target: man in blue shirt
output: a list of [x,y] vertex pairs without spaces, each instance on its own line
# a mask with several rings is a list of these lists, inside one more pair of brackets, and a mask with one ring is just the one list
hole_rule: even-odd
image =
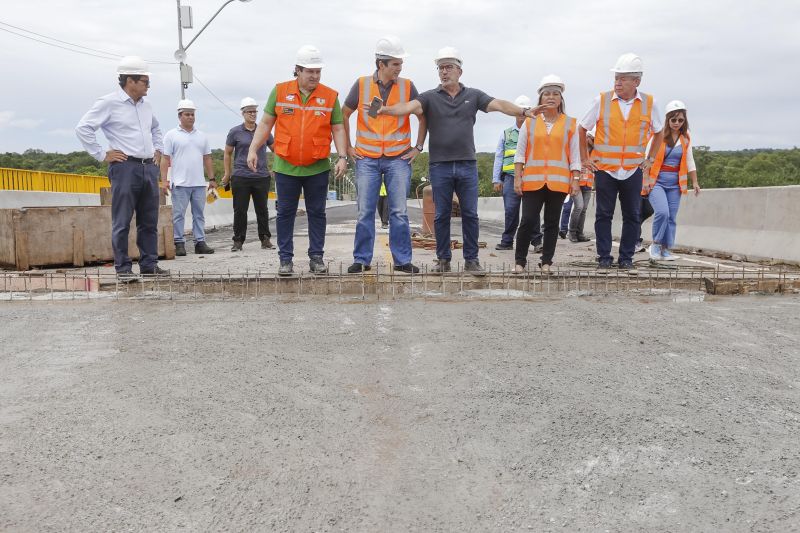
[[[119,89],[98,99],[92,107],[81,119],[76,127],[76,134],[86,151],[96,159],[109,164],[108,175],[112,191],[112,244],[116,272],[119,280],[127,282],[137,279],[132,270],[132,261],[128,254],[128,238],[131,220],[135,211],[137,227],[137,246],[140,252],[139,265],[140,274],[166,276],[169,272],[158,267],[158,262],[159,164],[162,151],[162,134],[149,102],[144,99],[150,85],[147,64],[138,56],[125,56],[117,68]],[[95,136],[99,128],[109,141],[109,150],[103,151]]]
[[[514,190],[514,160],[520,127],[524,124],[525,117],[517,117],[515,125],[504,130],[496,148],[492,179],[494,191],[503,193],[503,199],[505,214],[505,224],[500,243],[496,245],[495,250],[513,250],[515,234],[519,224],[521,198]],[[534,228],[531,242],[534,247],[535,253],[541,253],[542,235],[538,222]],[[531,108],[531,99],[525,95],[520,95],[513,103],[522,108]]]

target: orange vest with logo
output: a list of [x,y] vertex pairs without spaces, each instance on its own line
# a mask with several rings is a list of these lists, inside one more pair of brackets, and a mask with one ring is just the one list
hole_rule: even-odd
[[534,191],[546,187],[553,191],[566,193],[570,192],[571,173],[570,168],[570,142],[575,132],[577,119],[561,114],[555,122],[548,134],[545,122],[540,114],[534,119],[526,119],[527,135],[527,141],[521,187],[523,191]]
[[[371,75],[359,78],[359,97],[357,126],[355,147],[356,153],[364,157],[375,158],[383,156],[397,156],[409,149],[411,136],[409,116],[398,116],[380,115],[374,118],[370,117],[364,106],[369,105],[374,97],[381,97],[378,85]],[[403,78],[399,78],[391,87],[387,100],[383,105],[387,106],[410,101],[411,81]]]
[[273,152],[294,166],[307,166],[329,156],[332,137],[331,117],[338,95],[336,91],[320,84],[313,90],[305,103],[303,103],[297,80],[293,80],[277,84],[275,111],[276,115]]
[[618,101],[613,99],[614,95],[613,91],[601,93],[599,115],[596,127],[594,146],[594,158],[599,169],[608,172],[613,172],[620,168],[627,170],[634,169],[644,161],[646,144],[650,136],[653,101],[652,95],[639,92],[640,99],[636,99],[631,107],[627,120],[624,118]]
[[687,156],[690,143],[688,138],[681,135],[679,139],[682,149],[681,159],[678,167],[670,167],[663,164],[666,152],[666,141],[662,143],[651,167],[649,175],[651,188],[657,182],[658,174],[662,171],[666,171],[677,172],[680,186],[681,194],[685,195],[688,191],[688,169]]

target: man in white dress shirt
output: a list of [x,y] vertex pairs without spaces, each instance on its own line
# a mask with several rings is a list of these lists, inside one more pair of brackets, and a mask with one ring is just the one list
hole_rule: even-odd
[[[108,175],[112,190],[112,245],[117,276],[123,282],[137,279],[132,270],[132,262],[128,254],[128,237],[132,216],[136,213],[137,243],[140,252],[139,269],[142,275],[169,275],[168,271],[158,267],[157,227],[159,208],[159,164],[162,150],[162,134],[149,102],[144,99],[149,87],[150,75],[146,62],[136,56],[125,56],[117,67],[119,89],[99,98],[92,107],[80,120],[76,128],[76,134],[86,151],[99,161],[109,163]],[[109,149],[104,151],[95,136],[99,128],[109,142]]]

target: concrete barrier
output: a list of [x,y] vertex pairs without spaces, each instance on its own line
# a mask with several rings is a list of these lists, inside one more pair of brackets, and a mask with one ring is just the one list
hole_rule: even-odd
[[100,198],[99,194],[78,193],[66,193],[10,190],[0,190],[0,208],[7,209],[13,209],[27,207],[48,207],[71,206],[100,206]]

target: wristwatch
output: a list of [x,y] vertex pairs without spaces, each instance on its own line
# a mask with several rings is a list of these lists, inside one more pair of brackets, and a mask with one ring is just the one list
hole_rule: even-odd
[[423,150],[423,145],[417,145],[413,147],[420,152],[424,151]]

